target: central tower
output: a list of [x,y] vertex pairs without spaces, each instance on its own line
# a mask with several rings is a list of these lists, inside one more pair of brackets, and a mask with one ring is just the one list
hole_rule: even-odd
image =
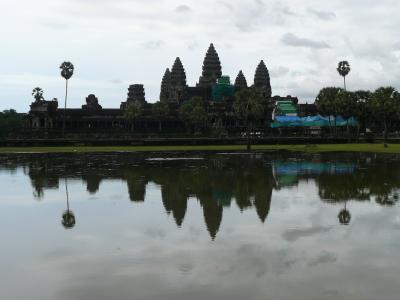
[[207,51],[203,64],[202,71],[202,75],[199,79],[199,83],[198,86],[203,87],[208,87],[213,86],[222,75],[221,65],[220,60],[218,54],[215,49],[213,44],[211,43]]

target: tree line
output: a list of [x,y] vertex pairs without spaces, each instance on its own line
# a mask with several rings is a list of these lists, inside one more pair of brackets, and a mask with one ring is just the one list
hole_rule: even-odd
[[[347,91],[344,89],[336,87],[326,87],[320,91],[315,100],[318,110],[322,115],[329,116],[333,116],[333,123],[338,115],[346,118],[355,117],[359,124],[358,126],[357,135],[363,130],[369,129],[376,133],[382,132],[385,140],[393,129],[398,129],[400,118],[400,93],[393,87],[381,87],[373,92],[364,90],[354,91]],[[336,124],[332,124],[333,133],[337,133]]]

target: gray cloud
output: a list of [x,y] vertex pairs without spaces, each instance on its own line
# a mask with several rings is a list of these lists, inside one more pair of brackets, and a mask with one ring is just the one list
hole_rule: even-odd
[[334,12],[318,10],[310,8],[306,10],[311,14],[317,17],[322,20],[327,20],[325,21],[336,19],[336,15]]
[[113,79],[108,81],[111,83],[114,84],[119,84],[123,83],[123,81],[119,79]]
[[234,10],[234,9],[233,5],[228,2],[224,1],[222,1],[218,0],[217,2],[216,0],[216,3],[222,6],[227,9],[231,12],[235,11]]
[[321,264],[331,263],[335,263],[337,260],[337,256],[333,253],[326,251],[324,251],[321,253],[315,258],[308,263],[309,266],[315,266]]
[[258,26],[264,14],[266,9],[265,4],[262,0],[253,0],[252,4],[249,4],[241,8],[238,12],[236,16],[235,26],[241,31],[245,32],[255,30]]
[[291,33],[286,33],[282,38],[281,40],[283,44],[290,46],[297,47],[302,47],[318,49],[331,48],[326,42],[321,41],[317,41],[306,38],[301,38]]
[[[328,3],[314,0],[299,0],[295,2],[287,0],[264,1],[258,0],[241,1],[237,0],[145,0],[58,0],[55,6],[50,0],[24,1],[24,22],[20,22],[20,12],[17,2],[8,2],[3,9],[8,12],[0,21],[2,28],[8,28],[2,34],[3,40],[8,40],[8,46],[1,49],[2,65],[0,77],[0,103],[2,109],[13,107],[20,111],[28,111],[27,99],[31,99],[30,91],[34,86],[42,86],[48,99],[55,97],[62,99],[63,94],[58,71],[60,60],[68,59],[75,63],[76,73],[71,81],[71,107],[80,107],[88,93],[95,93],[102,101],[102,106],[113,107],[125,98],[125,89],[120,88],[122,84],[141,83],[145,85],[147,101],[158,101],[160,82],[164,71],[177,55],[185,62],[189,85],[194,85],[200,76],[202,60],[210,42],[215,43],[223,65],[223,72],[233,78],[241,68],[250,80],[254,73],[254,67],[261,58],[268,62],[274,94],[299,96],[301,102],[313,100],[323,85],[341,85],[336,69],[338,59],[350,60],[353,68],[348,81],[350,89],[375,89],[382,85],[393,85],[400,90],[400,44],[396,37],[400,22],[396,14],[400,7],[400,2],[393,0],[357,0],[351,1],[333,0]],[[104,64],[111,66],[106,77],[100,68]],[[122,80],[120,84],[110,84],[109,78]],[[281,66],[290,66],[289,75]],[[38,35],[41,42],[37,43]]]
[[329,227],[310,227],[312,228],[298,229],[289,229],[284,232],[282,236],[286,240],[290,242],[294,242],[301,238],[308,237],[319,234],[328,232],[332,229]]
[[197,47],[198,49],[200,45],[195,41],[193,42],[192,42],[188,44],[188,50],[193,51],[197,49]]
[[289,68],[283,66],[279,66],[279,67],[274,68],[270,70],[270,75],[274,77],[278,77],[283,76],[289,73]]
[[191,6],[185,5],[180,5],[176,7],[175,10],[176,12],[181,13],[189,13],[193,10],[189,7]]
[[161,40],[151,40],[153,41],[149,41],[145,43],[144,42],[144,47],[150,50],[153,50],[158,49],[164,46],[165,42]]

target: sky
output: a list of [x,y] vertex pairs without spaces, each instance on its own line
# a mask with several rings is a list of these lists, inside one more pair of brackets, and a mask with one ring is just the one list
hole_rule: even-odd
[[44,97],[48,100],[56,98],[63,102],[65,82],[60,75],[59,65],[64,61],[71,61],[75,67],[75,72],[69,83],[68,107],[81,107],[88,94],[95,94],[104,108],[118,107],[127,98],[127,89],[130,84],[144,84],[147,102],[158,102],[161,80],[166,68],[171,67],[176,57],[180,57],[185,68],[189,85],[195,85],[199,78],[205,53],[210,43],[214,43],[222,64],[223,75],[229,75],[234,80],[239,70],[243,70],[249,85],[253,82],[255,68],[262,58],[265,62],[270,72],[273,95],[287,95],[298,96],[301,102],[313,102],[320,89],[327,86],[343,86],[343,81],[336,71],[338,61],[349,60],[352,69],[347,79],[348,88],[352,90],[365,89],[373,90],[380,86],[393,86],[400,90],[400,19],[397,13],[400,9],[400,1],[396,0],[285,0],[279,1],[259,0],[83,0],[0,0],[0,35],[2,40],[0,48],[0,110],[13,108],[20,112],[27,112],[32,101],[32,89],[39,86],[44,90]]

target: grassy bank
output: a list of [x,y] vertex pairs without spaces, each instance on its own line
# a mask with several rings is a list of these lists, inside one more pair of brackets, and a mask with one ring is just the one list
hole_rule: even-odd
[[[49,147],[0,147],[0,153],[72,153],[77,152],[81,153],[102,152],[160,152],[183,151],[245,151],[245,145],[211,145],[207,146],[109,146],[85,146]],[[389,144],[386,149],[382,144],[324,144],[322,145],[255,145],[251,147],[255,151],[267,151],[282,150],[313,153],[326,152],[362,152],[385,153],[400,153],[400,144]]]

